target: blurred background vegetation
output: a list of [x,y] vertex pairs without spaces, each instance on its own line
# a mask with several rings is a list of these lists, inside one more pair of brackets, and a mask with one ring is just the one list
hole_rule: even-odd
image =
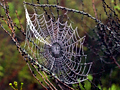
[[[18,81],[18,85],[22,82],[24,83],[23,88],[23,90],[42,90],[42,88],[37,81],[38,80],[35,80],[31,73],[22,57],[17,50],[17,49],[10,37],[0,28],[0,90],[12,90],[12,89],[9,85],[10,82]],[[101,90],[101,86],[104,90],[120,90],[120,80],[119,78],[120,74],[120,70],[114,65],[108,66],[110,65],[106,65],[105,67],[108,72],[107,71],[103,72],[100,81],[99,80],[96,84]],[[92,6],[92,0],[61,0],[59,1],[60,5],[70,8],[73,8],[79,10],[84,10],[84,11],[89,13],[93,16],[95,17],[95,15]],[[26,27],[25,24],[25,16],[23,4],[23,0],[6,0],[8,3],[9,7],[10,15],[15,23],[19,26],[19,22],[15,13],[15,10],[17,10],[19,16],[22,24],[24,28]],[[95,0],[95,3],[94,1],[97,11],[98,16],[105,24],[107,21],[107,17],[103,9],[103,6],[101,0]],[[120,5],[119,0],[116,6],[114,6],[114,0],[106,0],[106,4],[107,3],[113,7],[118,15],[119,19],[120,17],[119,13],[120,11]],[[74,15],[70,17],[71,21],[74,22],[74,27],[78,26],[79,29],[80,27],[79,18],[81,21],[81,17],[77,15]],[[86,21],[88,26],[92,28],[95,26],[91,24],[94,23],[90,21]],[[91,85],[87,84],[88,89],[85,90],[90,90]],[[55,0],[50,0],[50,3],[55,3]],[[42,3],[46,0],[40,0],[41,4]],[[3,11],[4,13],[3,9],[0,9],[1,14]],[[90,58],[90,60],[94,58],[92,57],[91,59],[89,56],[88,61]],[[98,67],[97,63],[94,67]],[[95,79],[97,80],[97,74]],[[84,83],[88,83],[87,81]],[[7,26],[6,29],[8,29]],[[17,29],[16,32],[17,34]]]

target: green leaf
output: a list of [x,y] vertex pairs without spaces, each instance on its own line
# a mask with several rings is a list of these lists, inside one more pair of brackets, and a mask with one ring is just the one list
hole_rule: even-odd
[[0,70],[3,70],[3,68],[4,67],[0,66]]
[[99,84],[98,87],[100,90],[102,90],[101,86]]
[[119,7],[118,5],[113,7],[116,9],[120,8]]
[[114,84],[113,83],[110,89],[111,90],[118,90],[116,85]]
[[93,79],[92,75],[89,74],[87,77],[91,82]]
[[85,89],[87,90],[91,90],[91,83],[89,81],[85,81],[84,84]]
[[3,76],[3,74],[4,73],[0,72],[0,76]]
[[0,56],[4,55],[3,54],[3,52],[0,52]]
[[114,0],[111,0],[112,3],[114,3]]

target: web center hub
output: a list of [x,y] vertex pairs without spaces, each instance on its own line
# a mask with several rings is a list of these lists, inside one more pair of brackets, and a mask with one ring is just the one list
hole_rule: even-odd
[[51,49],[50,49],[53,57],[58,58],[62,56],[62,49],[61,45],[57,42],[56,42],[52,44]]

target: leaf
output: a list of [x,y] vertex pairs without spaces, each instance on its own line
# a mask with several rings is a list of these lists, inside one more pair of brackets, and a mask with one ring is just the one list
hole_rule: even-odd
[[3,54],[3,52],[0,52],[0,58]]
[[4,73],[0,72],[0,76],[3,76],[3,74]]
[[89,81],[85,81],[84,84],[85,89],[87,90],[91,90],[91,83]]
[[118,90],[116,85],[114,84],[113,83],[110,89],[111,90]]
[[93,79],[92,75],[89,74],[87,77],[91,82]]
[[116,9],[120,8],[119,7],[118,5],[113,7]]
[[4,67],[0,66],[0,70],[3,70],[3,68]]
[[112,3],[114,3],[114,0],[111,0]]

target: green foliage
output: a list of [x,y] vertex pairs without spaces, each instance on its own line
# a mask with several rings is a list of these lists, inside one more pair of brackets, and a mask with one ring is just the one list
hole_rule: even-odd
[[[119,0],[111,0],[111,1],[114,5],[114,9],[115,9],[117,14],[120,15],[117,13],[120,13],[120,2],[118,3],[117,1]],[[116,3],[116,4],[115,5],[115,3]]]
[[[90,74],[87,76],[88,80],[84,81],[84,85],[83,86],[80,82],[80,80],[77,81],[79,81],[79,85],[81,90],[91,90],[91,82],[89,82],[93,80],[92,74],[91,76]],[[78,85],[73,85],[73,87],[76,87]],[[78,88],[78,90],[79,90],[79,89]]]
[[120,86],[115,84],[112,84],[111,87],[108,88],[104,87],[102,88],[99,84],[98,86],[100,90],[120,90]]
[[1,65],[0,68],[0,77],[4,76],[3,75],[3,71],[2,73],[3,70],[3,67]]
[[[18,13],[18,15],[20,18],[20,20],[23,26],[25,25],[25,17],[23,17],[24,13],[24,8],[20,6],[23,6],[22,0],[21,2],[15,1],[12,2],[8,2],[9,7],[10,15],[14,23],[15,23],[19,26],[20,26],[19,19],[18,21],[17,15]],[[20,31],[16,29],[16,31],[15,29],[16,33],[20,33],[17,31]],[[17,8],[16,6],[17,3]],[[17,10],[17,14],[16,13]],[[19,4],[18,5],[18,3],[19,3]],[[14,14],[13,15],[13,13],[14,13]]]
[[[88,80],[84,81],[84,85],[83,86],[80,82],[79,85],[81,90],[92,90],[91,87],[91,83],[90,80],[91,82],[93,80],[93,76],[92,75],[88,75],[87,79],[88,77]],[[98,85],[98,88],[101,90],[120,90],[120,86],[113,83],[111,86],[112,87],[106,88],[108,87],[101,87],[101,85]],[[76,86],[75,84],[74,87]],[[89,79],[90,81],[88,81]],[[78,88],[78,90],[79,90],[79,89]]]
[[26,79],[30,80],[31,78],[30,74],[32,73],[28,72],[29,70],[26,64],[21,71],[20,71],[18,76],[20,81],[24,81],[22,80]]
[[93,80],[93,76],[89,74],[87,78],[91,81]]
[[[3,73],[3,68],[0,64],[0,76],[1,78],[4,74]],[[3,54],[2,51],[1,53],[0,51],[0,58]]]
[[[87,78],[89,79],[87,80],[85,81],[84,84],[85,89],[87,90],[91,90],[91,82],[89,82],[91,81],[93,80],[93,79],[92,75],[89,74]],[[88,80],[90,80],[90,81],[89,81]]]

